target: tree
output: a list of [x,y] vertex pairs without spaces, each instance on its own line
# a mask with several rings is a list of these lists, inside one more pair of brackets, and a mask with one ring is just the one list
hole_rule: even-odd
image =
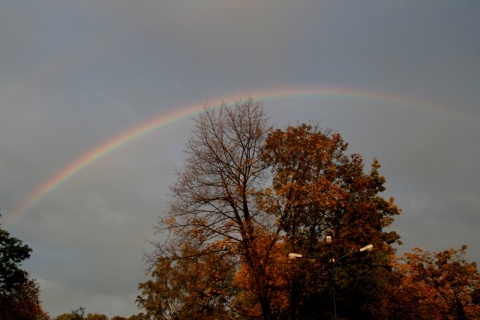
[[140,313],[136,315],[132,315],[132,316],[127,319],[129,320],[147,320],[150,318],[148,317],[143,313]]
[[[313,271],[311,267],[291,272],[290,317],[300,316],[296,310],[298,302],[302,304],[301,311],[316,314],[307,306],[309,298],[317,309],[326,309],[318,303],[319,295],[327,296],[332,294],[324,284],[328,282],[329,274],[328,261],[332,258],[343,256],[368,244],[374,244],[376,253],[365,256],[351,256],[348,263],[337,265],[336,279],[338,300],[342,310],[351,310],[347,317],[360,316],[365,304],[380,298],[384,280],[380,275],[388,273],[389,256],[394,250],[391,245],[399,240],[399,236],[393,231],[389,232],[383,230],[393,222],[393,217],[401,212],[391,199],[386,200],[379,195],[384,189],[385,178],[378,173],[380,163],[374,158],[369,174],[364,173],[363,158],[359,154],[345,155],[348,145],[337,132],[331,130],[321,131],[317,125],[303,124],[295,127],[290,126],[284,130],[277,129],[271,132],[266,141],[262,156],[264,162],[271,170],[273,178],[271,187],[265,189],[262,204],[265,211],[275,216],[282,231],[283,241],[290,252],[300,253],[306,256],[315,256],[320,263]],[[334,246],[328,246],[322,241],[327,231],[334,235]],[[313,290],[310,298],[305,290],[307,278]],[[298,294],[301,286],[303,301],[299,301]],[[329,315],[322,312],[323,316]]]
[[21,262],[29,258],[32,250],[28,245],[24,245],[21,240],[10,236],[10,234],[6,230],[0,229],[0,294],[4,295],[10,293],[18,285],[27,280],[27,274],[24,270],[20,269]]
[[69,313],[65,313],[57,316],[54,320],[84,320],[85,318],[85,309],[86,308],[82,307],[77,308],[79,309],[73,310]]
[[165,258],[158,260],[152,273],[153,279],[139,285],[142,294],[137,299],[138,305],[147,311],[147,317],[152,317],[156,319],[185,319],[189,318],[206,319],[228,318],[231,313],[229,309],[229,303],[235,295],[235,290],[232,285],[235,272],[235,262],[228,256],[224,256],[220,253],[202,254],[200,255],[196,248],[184,246],[181,253],[187,259],[173,259]]
[[[398,234],[384,230],[400,212],[392,199],[386,200],[379,195],[384,189],[385,179],[378,173],[379,163],[374,159],[369,173],[364,173],[363,159],[358,155],[346,156],[347,145],[338,133],[320,130],[317,126],[303,125],[272,131],[260,104],[250,99],[230,107],[224,104],[217,109],[207,106],[195,120],[192,138],[187,142],[185,167],[178,172],[178,179],[172,188],[172,202],[166,217],[160,221],[156,231],[169,236],[164,241],[154,243],[155,251],[150,257],[153,280],[140,284],[142,294],[137,301],[152,315],[160,319],[168,319],[179,315],[178,311],[187,306],[189,311],[195,309],[190,299],[208,306],[200,293],[213,286],[205,286],[203,280],[209,277],[195,266],[213,258],[219,266],[230,265],[236,274],[232,281],[229,273],[224,284],[227,294],[223,311],[232,313],[230,317],[243,318],[260,317],[266,320],[271,319],[329,317],[332,308],[327,303],[331,294],[329,260],[331,254],[340,257],[369,243],[374,243],[377,253],[361,256],[352,256],[348,264],[337,264],[336,280],[339,292],[339,302],[346,317],[361,314],[367,319],[369,304],[379,300],[388,278],[390,254],[394,251],[391,245],[399,240]],[[308,265],[308,260],[299,264],[286,262],[287,252],[296,252],[316,256],[318,263]],[[335,246],[327,248],[321,241],[327,229],[335,233]],[[202,268],[208,272],[219,273],[217,269]],[[237,292],[233,299],[230,294]]]
[[480,289],[480,275],[475,262],[468,262],[465,258],[467,246],[463,245],[459,250],[449,249],[437,253],[433,253],[416,248],[410,253],[406,253],[394,263],[394,269],[397,281],[390,288],[384,298],[384,319],[455,319],[460,320],[480,318],[480,307],[475,300],[475,295]]
[[39,298],[39,294],[40,290],[36,281],[28,277],[22,282],[15,285],[7,295],[0,295],[0,319],[5,320],[11,319],[20,320],[45,320],[49,319],[48,314],[41,309]]
[[97,313],[93,314],[89,313],[85,318],[85,320],[108,320],[108,317],[106,315],[102,314],[95,314]]
[[250,99],[236,104],[234,108],[230,108],[224,103],[217,109],[206,106],[203,112],[195,120],[193,136],[187,144],[186,152],[187,156],[184,169],[178,172],[178,179],[172,188],[173,200],[167,217],[160,222],[158,231],[172,233],[175,237],[170,237],[166,243],[156,243],[156,258],[160,261],[167,259],[180,260],[189,258],[180,250],[184,246],[196,248],[196,255],[206,255],[218,252],[235,256],[246,265],[251,276],[255,295],[260,303],[264,320],[272,317],[269,298],[270,290],[265,272],[265,266],[269,259],[269,254],[276,241],[275,234],[269,238],[262,237],[262,241],[268,241],[267,250],[261,253],[256,251],[259,232],[268,233],[271,226],[264,214],[256,208],[254,198],[256,189],[260,186],[265,168],[260,163],[259,154],[268,131],[266,119],[261,104]]
[[40,306],[39,294],[40,290],[36,281],[31,278],[28,273],[20,268],[21,262],[30,257],[31,248],[27,245],[24,245],[21,240],[10,236],[9,232],[0,228],[0,319],[5,320],[13,319],[22,320],[38,319],[39,320],[48,319],[48,314],[43,311]]
[[74,315],[71,313],[64,313],[59,315],[52,319],[55,320],[76,320]]
[[273,175],[272,187],[266,190],[266,210],[275,215],[289,243],[294,251],[306,253],[323,238],[325,230],[332,230],[337,239],[344,241],[347,249],[359,247],[362,243],[374,241],[384,249],[394,252],[390,245],[398,241],[400,237],[393,231],[386,233],[383,229],[391,224],[394,216],[400,213],[393,199],[385,200],[378,194],[384,191],[385,178],[379,175],[380,163],[374,158],[369,175],[363,172],[364,166],[362,157],[357,154],[349,156],[345,154],[348,146],[339,134],[330,130],[322,131],[316,126],[303,124],[297,127],[288,127],[285,131],[278,129],[269,134],[263,153],[263,159],[266,165],[271,168]]
[[[265,272],[270,290],[269,298],[271,307],[272,318],[279,319],[284,318],[288,309],[288,296],[285,290],[287,287],[287,282],[289,278],[287,273],[289,270],[285,267],[288,262],[288,256],[283,243],[279,242],[275,243],[274,247],[270,249],[268,236],[265,242],[261,240],[261,236],[259,236],[256,251],[262,253],[269,249],[269,256],[270,260],[266,265]],[[260,302],[256,298],[254,294],[253,280],[247,264],[242,263],[235,275],[234,284],[237,288],[237,295],[231,306],[239,316],[247,319],[258,318],[262,316],[262,310]]]
[[55,320],[76,320],[75,315],[74,315],[71,313],[64,313],[59,315],[52,319]]

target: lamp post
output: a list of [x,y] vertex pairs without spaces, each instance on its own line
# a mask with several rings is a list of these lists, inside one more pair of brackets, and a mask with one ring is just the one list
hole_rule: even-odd
[[[373,250],[373,245],[369,244],[356,251],[354,251],[342,256],[336,260],[333,256],[333,241],[332,237],[334,232],[329,231],[325,237],[325,243],[330,246],[330,257],[329,261],[331,269],[332,287],[333,300],[334,318],[336,320],[337,318],[336,298],[335,287],[335,264],[339,261],[353,254],[362,252],[367,251],[369,252]],[[303,258],[303,254],[293,253],[289,253],[287,258],[292,259]],[[311,256],[306,258],[312,258]]]

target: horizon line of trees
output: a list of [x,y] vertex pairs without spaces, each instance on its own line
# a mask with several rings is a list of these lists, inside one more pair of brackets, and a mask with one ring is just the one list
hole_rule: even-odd
[[[380,162],[374,158],[367,171],[361,155],[347,155],[348,145],[337,131],[320,129],[319,124],[299,124],[281,129],[272,127],[261,103],[249,98],[234,105],[205,106],[204,111],[194,118],[194,127],[185,149],[186,159],[183,167],[177,171],[177,181],[171,186],[171,206],[154,228],[161,240],[152,241],[153,251],[146,255],[149,279],[139,284],[138,306],[144,311],[129,318],[114,316],[111,320],[218,319],[262,319],[266,320],[323,319],[454,319],[463,320],[480,318],[480,275],[476,263],[466,260],[467,246],[432,253],[416,247],[398,258],[393,245],[402,243],[396,231],[386,231],[401,212],[392,198],[385,199],[381,196],[386,180],[379,172]],[[21,262],[30,257],[32,249],[0,227],[0,320],[110,320],[106,315],[88,313],[82,308],[51,318],[41,307],[38,284],[28,273],[20,268]],[[358,250],[368,244],[375,246],[372,252]],[[288,260],[289,253],[295,253],[305,258]]]

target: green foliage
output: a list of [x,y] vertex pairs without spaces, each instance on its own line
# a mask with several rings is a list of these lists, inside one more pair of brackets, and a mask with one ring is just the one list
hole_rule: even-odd
[[28,273],[20,268],[21,262],[30,257],[31,248],[23,244],[21,240],[10,236],[9,232],[0,228],[0,319],[5,320],[44,320],[48,319],[48,315],[40,308],[39,293],[39,287],[35,280],[31,279]]
[[21,240],[10,236],[10,234],[6,230],[0,229],[0,294],[4,295],[9,293],[14,290],[15,286],[25,281],[27,277],[27,273],[20,268],[21,262],[29,258],[32,250],[29,246],[23,244]]

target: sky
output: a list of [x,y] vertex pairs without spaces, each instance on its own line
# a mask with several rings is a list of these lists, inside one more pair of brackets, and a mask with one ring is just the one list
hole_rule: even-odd
[[480,262],[480,85],[480,1],[299,1],[265,0],[261,1],[189,0],[178,1],[74,0],[0,1],[0,225],[33,248],[32,257],[21,265],[39,281],[43,309],[54,316],[85,306],[86,312],[128,316],[140,312],[135,303],[138,283],[146,281],[144,253],[152,250],[147,241],[160,239],[152,228],[168,208],[169,188],[176,179],[174,169],[182,167],[184,146],[191,134],[192,118],[205,102],[215,104],[223,99],[228,103],[249,97],[262,102],[273,126],[281,127],[319,120],[322,127],[337,130],[349,144],[348,153],[360,153],[368,166],[375,156],[382,165],[380,172],[387,180],[384,197],[393,197],[403,212],[390,227],[402,236],[403,245],[398,248],[399,254],[417,246],[433,252],[468,245],[468,259]]

